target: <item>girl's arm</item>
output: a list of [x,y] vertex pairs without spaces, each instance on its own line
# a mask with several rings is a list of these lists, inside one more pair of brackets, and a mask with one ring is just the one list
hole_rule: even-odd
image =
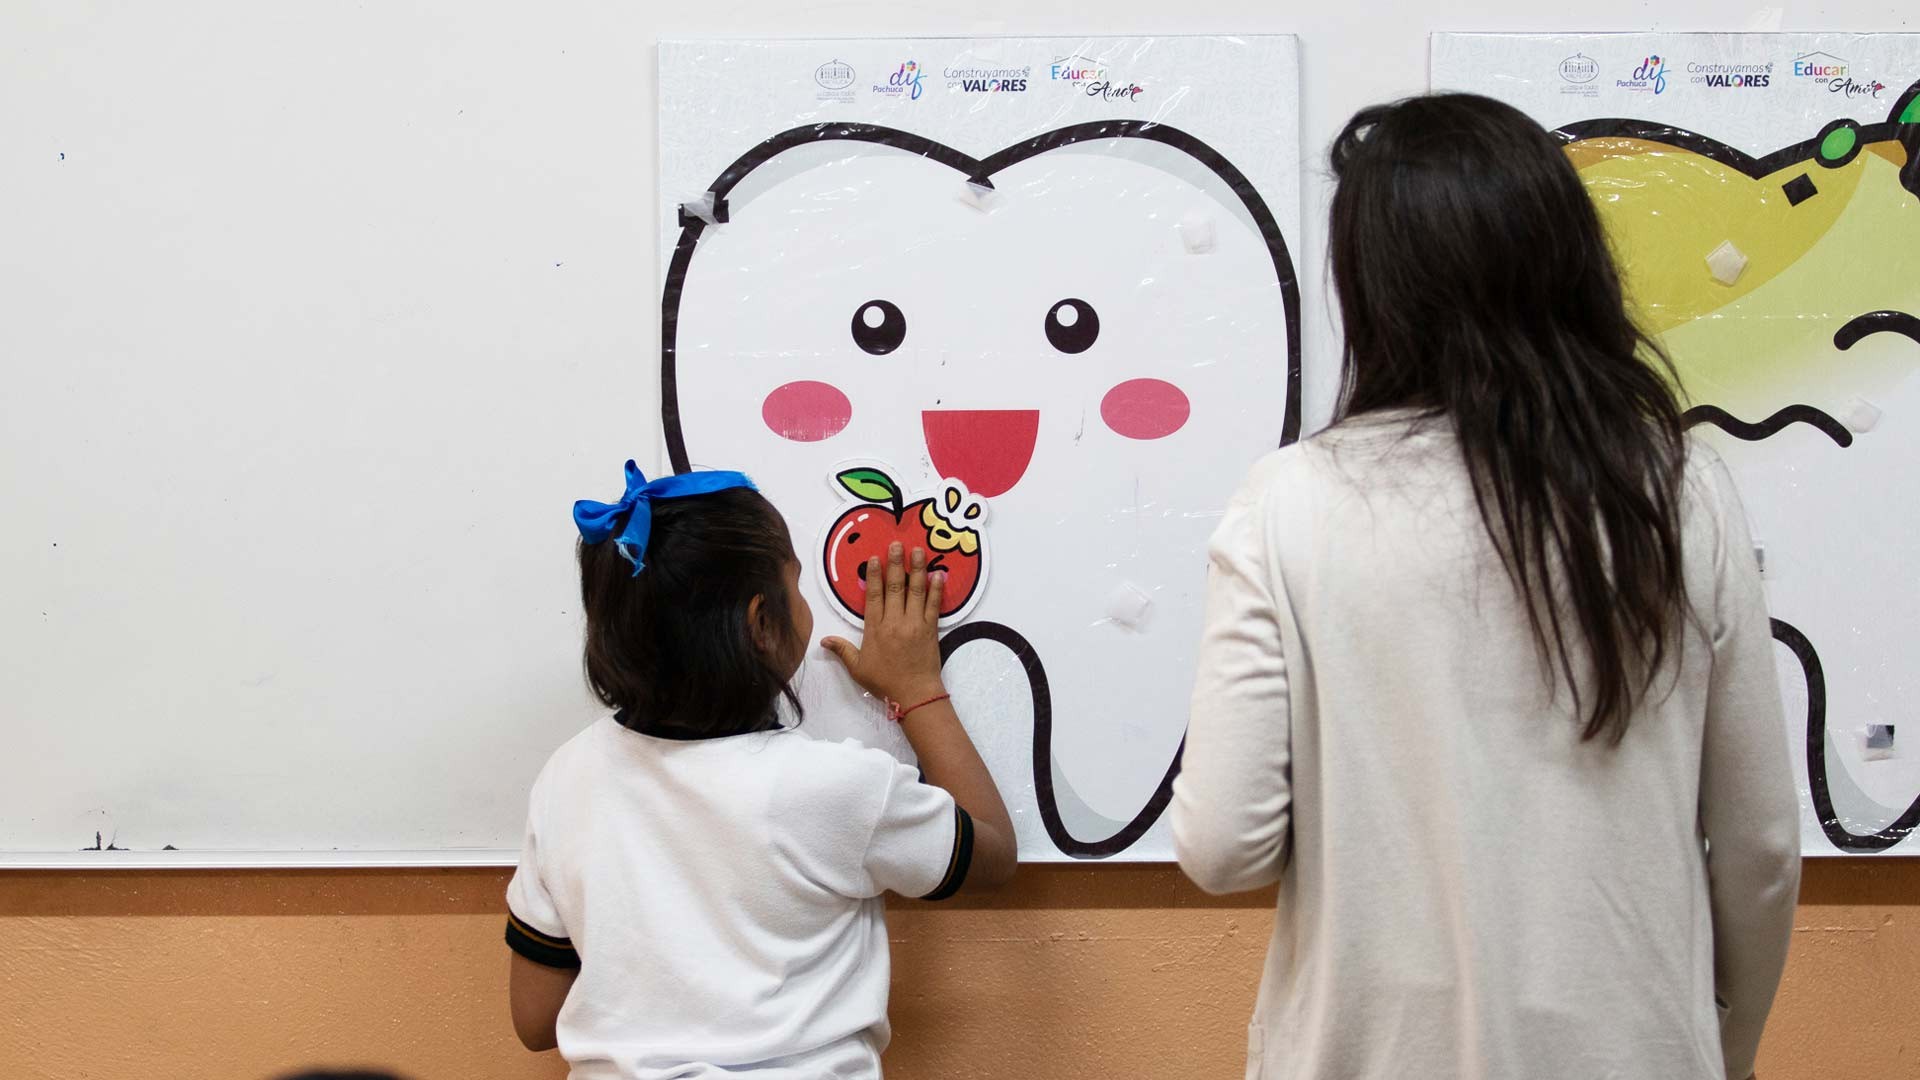
[[515,1032],[524,1046],[533,1051],[551,1050],[557,1047],[557,1018],[578,973],[578,969],[552,967],[535,962],[516,952],[512,956],[510,975],[510,1009]]
[[[949,701],[944,700],[918,709],[901,721],[903,730],[914,749],[927,782],[946,789],[974,820],[974,858],[967,882],[994,888],[1012,879],[1017,865],[1017,847],[1010,818],[995,784]],[[926,698],[906,698],[906,706]]]
[[[865,632],[861,647],[837,637],[828,637],[822,644],[839,658],[855,682],[872,695],[908,708],[944,694],[938,633],[944,574],[927,575],[925,550],[914,548],[909,572],[901,544],[894,543],[884,569],[877,557],[869,561]],[[917,707],[900,723],[914,749],[927,782],[947,790],[974,821],[973,863],[965,884],[993,887],[1012,879],[1017,863],[1017,849],[1011,821],[994,781],[948,699]]]

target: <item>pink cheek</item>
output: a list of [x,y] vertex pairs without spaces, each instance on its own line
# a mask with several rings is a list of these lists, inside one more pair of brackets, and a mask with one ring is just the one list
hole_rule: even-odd
[[1153,440],[1171,435],[1184,426],[1190,416],[1190,401],[1179,388],[1164,380],[1141,378],[1120,383],[1108,391],[1101,402],[1101,416],[1108,427],[1121,436],[1138,440]]
[[762,410],[763,420],[771,431],[784,438],[799,442],[817,442],[833,437],[846,428],[851,420],[851,404],[848,398],[834,386],[819,381],[795,381],[776,388],[764,400]]

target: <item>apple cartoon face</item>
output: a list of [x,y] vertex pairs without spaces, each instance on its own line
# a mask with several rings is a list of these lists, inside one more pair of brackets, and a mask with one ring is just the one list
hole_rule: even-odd
[[[1911,463],[1920,452],[1920,433],[1902,419],[1920,414],[1920,124],[1920,82],[1895,102],[1884,124],[1833,121],[1800,142],[1757,159],[1702,135],[1638,121],[1608,120],[1564,129],[1570,155],[1605,218],[1639,314],[1673,358],[1691,407],[1689,414],[1736,475],[1764,563],[1789,700],[1800,704],[1806,737],[1795,746],[1807,778],[1809,819],[1835,848],[1876,852],[1900,843],[1920,822],[1920,771],[1911,755],[1870,761],[1863,753],[1868,729],[1899,720],[1898,711],[1920,695],[1920,681],[1909,676],[1911,644],[1920,639],[1920,588],[1915,587]],[[1716,277],[1705,257],[1725,243],[1739,256]]]
[[964,619],[982,593],[987,574],[986,503],[957,480],[944,480],[937,491],[923,497],[908,497],[892,476],[893,468],[877,463],[848,463],[836,469],[833,481],[855,501],[830,522],[824,533],[819,562],[822,589],[840,615],[857,624],[864,620],[869,589],[869,566],[875,558],[884,560],[893,542],[902,544],[903,550],[922,549],[926,554],[927,574],[941,574],[940,624],[947,628]]
[[[813,599],[853,621],[852,547],[925,529],[966,557],[963,519],[910,520],[909,507],[956,489],[989,505],[971,607],[948,616],[1001,626],[964,636],[960,659],[982,648],[1021,653],[1009,677],[1028,682],[1024,717],[975,709],[968,724],[1013,805],[1024,848],[1106,856],[1137,840],[1163,807],[1185,726],[1187,681],[1200,628],[1206,540],[1223,505],[1255,459],[1299,434],[1299,304],[1291,258],[1272,212],[1237,167],[1197,139],[1167,125],[1115,120],[1062,128],[980,157],[904,131],[846,123],[793,129],[756,146],[715,180],[710,218],[685,214],[663,297],[663,418],[673,467],[744,467],[788,518]],[[852,460],[882,464],[886,482],[855,493],[840,479]],[[832,671],[806,673],[805,685],[834,705]],[[850,509],[883,528],[836,534]],[[807,723],[833,733],[836,709],[813,708]],[[957,700],[986,688],[956,685]]]

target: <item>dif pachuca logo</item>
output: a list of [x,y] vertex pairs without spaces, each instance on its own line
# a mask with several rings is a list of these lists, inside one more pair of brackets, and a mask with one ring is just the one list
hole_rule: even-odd
[[924,94],[924,71],[918,62],[910,59],[904,61],[883,79],[874,83],[871,88],[872,93],[879,96],[911,101],[918,101]]
[[1887,86],[1878,80],[1864,78],[1855,79],[1853,65],[1847,60],[1822,51],[1816,51],[1795,57],[1791,65],[1791,75],[1794,80],[1823,88],[1828,92],[1850,99],[1857,98],[1880,99]]
[[1104,101],[1129,103],[1138,100],[1146,89],[1133,81],[1119,78],[1112,73],[1104,60],[1089,57],[1079,54],[1071,54],[1052,61],[1049,66],[1049,83],[1066,86],[1085,97]]
[[1638,92],[1647,92],[1657,95],[1664,94],[1668,88],[1668,67],[1666,59],[1656,54],[1642,59],[1638,66],[1633,69],[1629,77],[1617,80],[1615,84],[1617,88]]
[[857,77],[854,67],[849,63],[836,59],[820,65],[813,73],[813,80],[817,88],[815,96],[818,101],[851,104],[855,97],[854,86]]

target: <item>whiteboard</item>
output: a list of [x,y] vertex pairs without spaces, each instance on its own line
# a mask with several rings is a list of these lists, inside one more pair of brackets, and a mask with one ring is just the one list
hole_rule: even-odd
[[1650,34],[1561,36],[1439,35],[1434,40],[1433,84],[1502,97],[1560,131],[1607,224],[1643,323],[1660,336],[1680,372],[1698,429],[1734,472],[1761,556],[1801,801],[1802,844],[1808,854],[1920,854],[1920,734],[1908,720],[1920,688],[1911,661],[1920,642],[1920,584],[1912,569],[1920,554],[1910,477],[1920,448],[1920,262],[1920,148],[1920,34]]
[[[1302,41],[1303,419],[1309,431],[1327,415],[1334,337],[1323,266],[1324,146],[1355,108],[1426,87],[1428,33],[1443,29],[1558,30],[1565,15],[1529,0],[1483,0],[1472,13],[1396,0],[1284,7],[1241,0],[1113,0],[1094,9],[1060,0],[987,0],[971,5],[865,0],[821,7],[748,0],[718,8],[605,2],[261,5],[228,0],[113,6],[18,0],[0,7],[0,296],[0,732],[0,859],[11,865],[164,865],[511,862],[519,841],[526,787],[549,751],[596,715],[579,678],[570,499],[606,496],[609,465],[658,447],[657,44],[663,37],[1293,33]],[[1899,28],[1912,12],[1888,0],[1814,11],[1713,0],[1675,0],[1585,12],[1587,29]],[[1251,93],[1269,85],[1264,71],[1237,73]]]

